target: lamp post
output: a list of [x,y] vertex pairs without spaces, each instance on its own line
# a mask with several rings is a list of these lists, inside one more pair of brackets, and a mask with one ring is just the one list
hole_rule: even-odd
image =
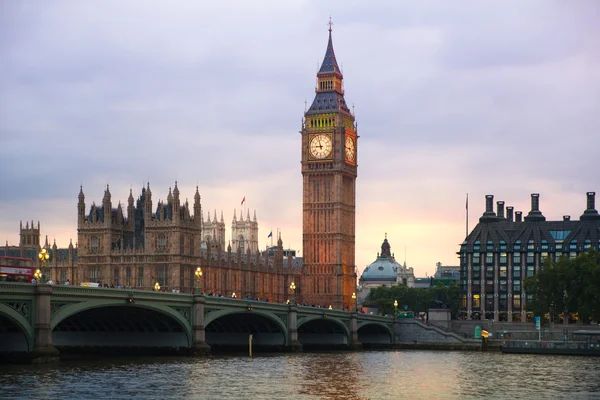
[[38,256],[39,259],[41,264],[41,283],[45,283],[46,281],[45,270],[46,262],[50,259],[50,255],[46,248],[42,248]]
[[237,297],[235,292],[233,292],[231,297],[234,298],[236,298]]
[[332,310],[333,309],[331,304],[330,306],[329,304],[329,308],[327,309]]
[[41,283],[42,273],[40,269],[37,269],[34,274],[34,278],[35,278],[37,282]]
[[159,292],[161,287],[160,286],[158,282],[156,282],[154,286],[154,290],[158,292]]
[[295,304],[295,292],[296,286],[294,282],[291,282],[290,287],[290,288],[292,292],[291,300],[291,304]]
[[356,313],[358,311],[357,308],[357,297],[355,292],[352,293],[352,298],[355,303],[355,309]]
[[196,268],[195,274],[197,282],[196,289],[196,294],[202,294],[201,289],[201,280],[202,274],[203,274],[200,266]]
[[394,300],[394,319],[396,318],[397,314],[398,301],[396,300]]

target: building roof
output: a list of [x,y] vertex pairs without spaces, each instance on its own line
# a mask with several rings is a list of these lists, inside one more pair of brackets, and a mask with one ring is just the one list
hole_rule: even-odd
[[330,27],[329,32],[329,37],[328,44],[324,58],[321,66],[319,70],[319,74],[323,74],[336,73],[341,74],[341,72],[336,59],[333,47],[332,40],[332,30]]
[[591,247],[600,246],[600,217],[595,209],[594,199],[595,193],[589,191],[587,208],[579,221],[573,220],[568,216],[558,221],[546,221],[539,209],[539,195],[532,194],[532,209],[524,220],[513,220],[512,213],[505,218],[503,208],[499,208],[498,213],[494,213],[492,208],[493,196],[486,196],[486,210],[479,223],[471,232],[463,243],[460,252],[524,251],[557,251],[561,252],[576,251],[583,251]]
[[372,263],[366,267],[361,276],[360,281],[365,282],[396,282],[397,280],[398,269],[403,267],[398,263],[397,263],[391,254],[391,247],[386,237],[381,247],[381,254],[378,254],[377,259]]

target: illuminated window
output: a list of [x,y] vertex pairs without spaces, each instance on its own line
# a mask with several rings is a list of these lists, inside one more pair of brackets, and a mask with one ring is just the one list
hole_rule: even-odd
[[514,294],[513,297],[513,309],[518,309],[521,307],[520,296],[519,294]]
[[480,296],[479,294],[475,294],[474,296],[473,294],[473,308],[479,308],[480,306]]
[[507,267],[505,266],[501,266],[499,272],[499,276],[502,278],[506,278],[507,276]]

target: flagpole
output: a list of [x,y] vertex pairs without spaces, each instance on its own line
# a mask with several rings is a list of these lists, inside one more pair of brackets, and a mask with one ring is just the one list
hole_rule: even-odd
[[469,225],[468,220],[469,216],[468,207],[468,192],[466,195],[466,233],[465,240],[467,236],[468,238],[469,232]]

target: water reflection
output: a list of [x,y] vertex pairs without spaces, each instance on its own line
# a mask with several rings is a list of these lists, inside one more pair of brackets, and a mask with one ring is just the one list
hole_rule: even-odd
[[362,397],[358,394],[359,390],[359,378],[363,373],[363,369],[360,362],[361,358],[357,353],[337,353],[328,355],[326,354],[309,354],[305,357],[300,358],[303,373],[301,378],[306,383],[301,387],[300,394],[310,395],[313,399],[321,396],[328,399],[361,399]]
[[0,392],[2,398],[37,399],[65,398],[70,399],[109,398],[150,400],[155,399],[399,399],[459,399],[550,398],[555,399],[600,398],[600,358],[584,357],[519,355],[504,355],[499,353],[410,351],[380,351],[382,352],[282,354],[250,358],[238,357],[119,359],[107,359],[90,362],[66,362],[52,366],[0,366]]

